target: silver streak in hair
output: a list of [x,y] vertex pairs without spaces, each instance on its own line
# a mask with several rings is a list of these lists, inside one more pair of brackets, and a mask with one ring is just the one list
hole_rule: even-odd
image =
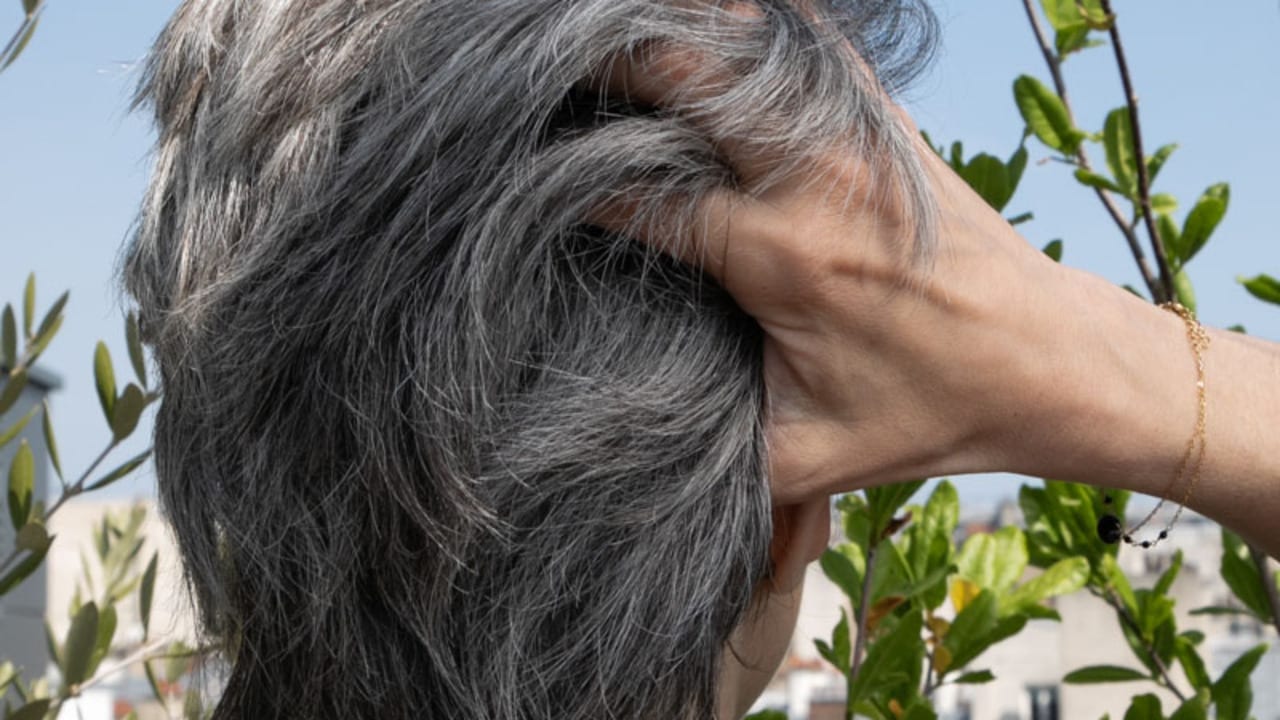
[[[713,718],[721,653],[769,568],[770,505],[762,431],[761,337],[757,327],[709,278],[585,222],[594,207],[620,195],[645,198],[640,218],[669,212],[672,237],[683,237],[700,195],[737,182],[715,151],[720,136],[768,146],[791,172],[834,144],[889,163],[880,180],[896,185],[916,220],[917,246],[929,234],[931,208],[909,136],[879,99],[925,61],[934,25],[928,10],[907,0],[760,0],[750,16],[671,0],[187,0],[158,38],[139,95],[159,126],[154,172],[124,276],[161,369],[164,396],[155,436],[160,491],[206,631],[225,645],[230,674],[214,717],[505,720],[698,719]],[[652,47],[655,40],[687,44],[707,53],[707,71],[733,80],[675,112],[603,97],[587,83],[620,54]]]

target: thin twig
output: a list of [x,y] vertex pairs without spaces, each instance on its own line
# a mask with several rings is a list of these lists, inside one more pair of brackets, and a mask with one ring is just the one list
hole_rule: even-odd
[[[872,536],[867,544],[865,570],[861,596],[859,606],[856,611],[856,635],[848,682],[851,687],[861,668],[868,629],[869,608],[871,604],[872,580],[877,554],[877,539]],[[846,708],[846,718],[852,718],[852,708]]]
[[1269,563],[1267,554],[1250,543],[1248,547],[1253,561],[1258,570],[1271,612],[1271,620],[1278,633],[1280,633],[1280,592],[1274,579]]
[[1174,683],[1166,666],[1153,647],[1143,639],[1141,628],[1118,597],[1113,589],[1108,588],[1105,594],[1105,600],[1116,612],[1122,623],[1140,640],[1149,660],[1156,668],[1160,676],[1159,684],[1166,688],[1176,696],[1180,702],[1186,702],[1186,696]]
[[[1094,188],[1096,195],[1126,240],[1147,288],[1158,303],[1171,298],[1150,268],[1134,228],[1126,219],[1109,192],[1100,188]],[[1055,88],[1067,111],[1071,124],[1075,125],[1074,115],[1061,69],[1061,61],[1049,41],[1041,25],[1031,0],[1023,0],[1023,5],[1037,41],[1053,79]],[[1087,153],[1082,143],[1075,154],[1078,166],[1087,171],[1093,171]]]
[[101,683],[110,677],[138,663],[165,658],[166,653],[156,653],[156,651],[168,644],[169,640],[156,640],[140,648],[117,663],[106,669],[97,673],[91,678],[76,686],[72,695],[77,695],[90,688]]
[[1123,85],[1132,133],[1138,180],[1139,204],[1167,300],[1174,300],[1174,286],[1171,268],[1155,222],[1151,201],[1150,180],[1145,158],[1143,140],[1139,119],[1138,98],[1133,86],[1131,75],[1110,0],[1100,0],[1101,8],[1111,19],[1109,33],[1118,70]]
[[[69,500],[85,492],[85,486],[92,474],[97,468],[120,443],[115,439],[106,447],[74,483],[64,490],[52,507],[44,513],[41,521],[47,525],[50,518]],[[24,551],[16,546],[0,563],[0,574],[7,572]]]

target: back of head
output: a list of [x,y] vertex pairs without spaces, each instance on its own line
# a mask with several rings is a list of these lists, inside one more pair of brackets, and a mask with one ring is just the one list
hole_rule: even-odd
[[[763,13],[742,14],[646,0],[187,0],[154,47],[140,97],[154,109],[159,132],[154,174],[125,276],[160,366],[164,396],[155,430],[160,490],[206,630],[224,644],[231,669],[217,718],[705,718],[714,715],[716,673],[723,646],[768,570],[770,504],[763,442],[760,331],[713,282],[586,220],[594,207],[625,194],[688,224],[701,195],[735,182],[705,128],[765,137],[798,162],[815,147],[858,134],[884,146],[902,139],[877,100],[873,76],[841,48],[845,36],[872,62],[885,80],[914,62],[896,41],[922,11],[908,3],[758,3]],[[745,80],[704,103],[698,128],[673,113],[602,98],[587,83],[611,58],[663,39],[697,45]]]

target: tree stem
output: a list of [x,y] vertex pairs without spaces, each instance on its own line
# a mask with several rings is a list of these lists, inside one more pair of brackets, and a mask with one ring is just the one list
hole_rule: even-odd
[[1105,14],[1112,17],[1109,30],[1114,54],[1125,94],[1132,133],[1138,180],[1139,204],[1159,271],[1166,301],[1176,298],[1172,273],[1165,248],[1160,238],[1152,209],[1149,177],[1138,110],[1138,99],[1133,83],[1126,56],[1112,8],[1110,0],[1099,0]]
[[[866,553],[866,559],[862,590],[859,606],[856,610],[856,635],[851,662],[851,668],[848,678],[848,686],[851,687],[861,668],[864,653],[866,646],[866,639],[869,611],[871,604],[872,580],[877,554],[878,538],[870,537],[868,542]],[[852,720],[852,708],[846,705],[846,719]]]
[[1160,684],[1174,694],[1180,702],[1186,703],[1187,697],[1174,683],[1165,664],[1149,643],[1142,639],[1142,632],[1136,620],[1129,614],[1128,610],[1116,595],[1114,590],[1108,589],[1105,595],[1106,600],[1116,612],[1122,623],[1141,641],[1148,658],[1156,668],[1160,676]]

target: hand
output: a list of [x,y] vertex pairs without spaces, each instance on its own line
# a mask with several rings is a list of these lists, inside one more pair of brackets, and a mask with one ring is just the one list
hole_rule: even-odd
[[[764,364],[774,504],[788,506],[853,489],[921,477],[999,470],[1074,481],[1181,499],[1186,491],[1172,483],[1196,415],[1195,371],[1181,320],[1096,276],[1053,263],[1029,245],[921,141],[915,147],[940,212],[934,263],[916,263],[906,240],[912,222],[899,198],[865,190],[873,174],[869,160],[836,148],[753,194],[723,189],[703,199],[691,238],[658,225],[634,224],[625,205],[604,210],[604,225],[628,230],[712,274],[764,330]],[[1188,504],[1252,540],[1273,555],[1280,555],[1280,536],[1271,528],[1280,510],[1280,485],[1280,345],[1215,330],[1207,362],[1210,410],[1204,478]],[[697,52],[666,48],[615,64],[609,88],[660,106],[672,99],[696,99],[701,89],[685,87],[686,78],[699,76]],[[717,145],[745,187],[778,166],[765,147],[717,137]],[[910,120],[898,112],[905,131],[916,135]]]
[[[764,378],[768,396],[769,443],[776,499],[784,503],[855,488],[925,476],[992,469],[1007,463],[1008,422],[1016,419],[1023,382],[1040,370],[1025,359],[1027,340],[1038,322],[1057,321],[1046,287],[1059,284],[1059,268],[1030,247],[923,143],[915,142],[941,213],[939,246],[933,264],[914,263],[909,239],[913,224],[901,199],[875,189],[873,164],[845,149],[834,149],[753,195],[724,188],[703,199],[693,237],[674,250],[716,278],[765,331]],[[609,83],[613,91],[655,105],[697,97],[698,89],[682,85],[701,66],[696,51],[657,48],[615,64]],[[718,137],[717,144],[746,188],[777,167],[765,148]],[[671,227],[641,225],[645,240],[662,244],[674,235]],[[633,229],[626,207],[610,208],[608,225]],[[899,113],[903,133],[919,138],[908,118]],[[1017,319],[1007,316],[1011,306],[1025,310]]]

